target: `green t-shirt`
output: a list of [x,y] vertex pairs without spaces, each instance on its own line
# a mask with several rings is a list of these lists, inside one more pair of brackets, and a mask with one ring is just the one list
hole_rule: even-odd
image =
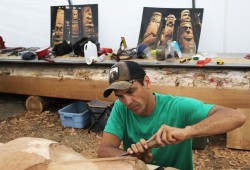
[[[123,141],[123,147],[125,151],[132,144],[138,142],[141,138],[148,139],[159,129],[161,125],[165,124],[174,127],[183,128],[189,125],[192,125],[206,118],[210,110],[214,105],[209,104],[205,104],[202,102],[192,98],[180,97],[174,97],[170,95],[166,95],[155,93],[156,101],[156,105],[151,115],[147,116],[139,116],[134,114],[118,100],[115,103],[108,121],[104,131],[115,135]],[[164,147],[152,148],[153,158],[150,164],[166,167],[174,167],[180,169],[193,169],[192,152],[192,141],[193,140],[189,139],[175,145],[168,145]]]

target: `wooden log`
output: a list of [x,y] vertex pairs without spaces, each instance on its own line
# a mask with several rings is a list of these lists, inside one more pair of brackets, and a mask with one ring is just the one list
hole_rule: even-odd
[[250,150],[250,115],[250,109],[237,109],[246,114],[247,119],[246,122],[240,127],[234,130],[227,133],[227,137],[226,146],[228,148],[239,149],[246,150]]
[[[142,161],[135,157],[125,156],[127,157],[114,157],[104,158],[86,159],[80,154],[74,151],[74,150],[54,141],[49,140],[40,138],[22,137],[23,138],[18,138],[1,145],[0,148],[0,170],[4,169],[35,170],[58,170],[69,169],[80,170],[84,169],[88,170],[111,170],[115,169],[124,170],[152,170],[158,168],[158,166],[146,164]],[[165,168],[165,170],[175,170],[175,168],[169,168]]]
[[49,152],[50,158],[52,162],[58,162],[74,160],[86,160],[86,158],[85,158],[80,154],[76,152],[72,149],[67,147],[64,145],[57,143],[51,143],[49,146]]
[[48,166],[48,170],[56,170],[69,169],[80,170],[84,169],[89,170],[111,170],[115,169],[124,170],[148,170],[148,168],[146,164],[142,161],[137,158],[128,156],[126,157],[119,157],[101,158],[91,159],[75,161],[57,162],[51,162]]
[[57,161],[83,160],[86,159],[81,155],[70,148],[67,147],[54,141],[49,140],[40,138],[23,137],[8,142],[0,146],[0,169],[2,170],[17,169],[22,170],[27,169],[32,170],[30,169],[39,170],[45,170],[50,162]]
[[26,107],[28,111],[36,113],[40,113],[49,107],[50,105],[54,103],[55,99],[46,97],[34,96],[29,96],[26,101]]

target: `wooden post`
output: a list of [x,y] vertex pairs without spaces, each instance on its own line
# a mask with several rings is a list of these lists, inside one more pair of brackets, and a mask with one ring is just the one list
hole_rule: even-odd
[[227,142],[226,147],[228,148],[239,149],[246,150],[250,150],[250,116],[250,109],[237,109],[246,114],[247,119],[245,123],[239,128],[236,129],[232,131],[227,133]]
[[46,109],[47,109],[49,105],[51,105],[54,101],[54,99],[52,98],[43,97],[35,96],[29,96],[26,101],[26,107],[28,111],[36,113],[40,113]]

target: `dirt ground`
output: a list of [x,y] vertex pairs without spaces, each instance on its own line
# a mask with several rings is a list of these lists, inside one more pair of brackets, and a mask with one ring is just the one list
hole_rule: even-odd
[[[0,143],[5,143],[16,138],[29,136],[30,137],[36,137],[49,139],[63,144],[73,149],[87,158],[95,158],[98,147],[102,136],[102,132],[92,132],[88,133],[88,127],[84,129],[71,128],[63,127],[57,110],[72,102],[71,100],[66,100],[58,99],[54,105],[46,111],[39,114],[28,112],[25,107],[25,102],[26,96],[14,96],[15,100],[13,104],[13,95],[9,97],[3,97],[0,92]],[[199,150],[193,149],[194,167],[195,170],[212,169],[239,169],[250,170],[250,151],[236,150],[226,148],[226,134],[221,134],[223,135],[213,136],[208,138],[208,142],[204,150]],[[11,100],[12,104],[11,105],[9,100]]]

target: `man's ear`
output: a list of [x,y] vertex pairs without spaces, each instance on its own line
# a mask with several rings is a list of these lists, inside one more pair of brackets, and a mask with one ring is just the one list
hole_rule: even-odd
[[151,86],[151,82],[150,78],[146,75],[144,78],[144,82],[146,87],[149,89]]

